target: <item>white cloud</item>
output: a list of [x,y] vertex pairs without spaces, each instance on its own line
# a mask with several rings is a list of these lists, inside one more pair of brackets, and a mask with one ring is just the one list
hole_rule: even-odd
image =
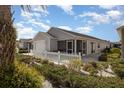
[[101,5],[98,7],[105,9],[112,9],[118,6],[114,5]]
[[122,15],[122,13],[120,11],[116,10],[110,10],[112,11],[107,11],[107,15],[113,19],[117,19],[121,17]]
[[16,28],[17,32],[17,39],[25,38],[25,39],[29,38],[33,38],[36,34],[38,32],[32,29],[34,28],[30,27],[27,27],[22,24],[20,22],[16,24],[14,24]]
[[27,22],[33,25],[41,27],[46,30],[47,30],[51,27],[50,26],[46,24],[36,20],[37,19],[32,19]]
[[83,27],[79,27],[75,29],[77,32],[82,33],[90,33],[93,29],[93,27],[89,26],[85,26]]
[[37,17],[41,17],[41,14],[39,13],[34,12],[33,15],[33,16]]
[[117,26],[118,27],[124,25],[124,20],[120,20],[116,22]]
[[25,18],[31,19],[33,15],[32,13],[25,11],[21,10],[21,16]]
[[63,10],[65,10],[63,11],[70,15],[73,15],[74,14],[73,10],[73,6],[71,5],[65,5],[67,6],[61,5],[56,5],[59,7]]
[[67,30],[72,30],[72,28],[68,26],[60,26],[57,28],[59,28]]
[[22,38],[26,38],[24,39],[29,38],[33,38],[36,34],[37,32],[30,27],[25,28],[27,27],[23,28],[21,28],[17,29],[18,33],[17,31],[18,35],[18,39]]
[[20,22],[19,22],[15,24],[14,23],[15,27],[19,27],[23,28],[25,26]]
[[103,13],[89,12],[83,13],[78,16],[84,18],[86,18],[86,17],[91,19],[86,21],[88,22],[86,23],[91,24],[102,24],[111,23],[109,22],[117,20],[122,17],[123,13],[121,11],[117,10],[108,10],[110,11],[105,11],[107,12]]
[[[37,20],[39,21],[35,20],[40,17],[41,15],[38,13],[34,12],[32,13],[24,11],[21,11],[21,16],[23,16],[26,22],[22,22],[28,24],[29,24],[33,26],[37,26],[41,27],[46,30],[47,30],[51,27],[50,26],[42,22],[40,21],[42,20]],[[36,18],[36,19],[33,18],[34,15]]]
[[99,14],[95,12],[86,12],[88,13],[83,13],[78,16],[81,17],[91,17],[93,20],[94,21],[97,23],[108,23],[109,21],[109,17],[107,15],[103,14]]
[[32,19],[32,17],[34,17],[39,18],[43,16],[47,16],[49,14],[47,10],[43,10],[41,7],[37,6],[33,7],[32,5],[32,11],[30,12],[21,10],[21,16],[28,19]]
[[41,15],[47,16],[49,13],[46,8],[44,10],[41,6],[37,5],[36,6],[32,6],[32,11],[41,13]]

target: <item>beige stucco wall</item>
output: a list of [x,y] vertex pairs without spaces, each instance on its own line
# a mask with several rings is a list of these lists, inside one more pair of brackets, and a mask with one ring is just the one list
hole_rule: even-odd
[[24,46],[23,42],[19,42],[19,48],[24,48]]
[[[38,54],[43,51],[50,51],[50,38],[46,36],[43,34],[41,35],[39,36],[41,37],[37,36],[35,37],[33,41],[33,52],[35,55]],[[43,42],[44,42],[44,43],[43,44]],[[44,48],[46,49],[43,49]]]
[[55,39],[51,39],[50,42],[50,51],[57,51],[58,47],[57,49],[57,40]]

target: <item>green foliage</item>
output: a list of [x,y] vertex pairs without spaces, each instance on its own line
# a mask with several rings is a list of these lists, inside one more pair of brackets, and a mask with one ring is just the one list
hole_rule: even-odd
[[90,68],[92,68],[92,65],[88,63],[87,63],[83,65],[83,70],[88,71],[89,71]]
[[118,63],[115,63],[111,64],[112,66],[113,71],[117,74],[117,76],[121,78],[121,79],[124,78],[124,64],[121,62],[124,62],[120,60]]
[[26,49],[20,48],[19,51],[19,53],[28,53],[28,49]]
[[107,54],[106,53],[102,53],[99,57],[98,60],[101,61],[105,61],[106,63],[107,59]]
[[44,78],[42,77],[40,73],[37,72],[34,68],[30,67],[27,67],[29,66],[23,63],[14,62],[16,63],[12,64],[10,68],[9,69],[5,68],[7,69],[2,69],[2,68],[1,66],[0,73],[0,81],[1,79],[0,83],[0,87],[8,87],[19,88],[23,88],[21,87],[25,88],[32,87],[30,88],[35,87],[35,88],[38,87],[42,87],[42,83]]
[[120,54],[120,49],[118,48],[113,48],[109,51],[111,51],[111,53],[115,53]]
[[[107,66],[105,65],[106,61],[104,64],[98,63],[100,64],[97,64],[93,62],[91,62],[85,65],[85,63],[83,66],[86,71],[90,71],[91,75],[89,76],[83,75],[80,73],[78,73],[78,72],[71,69],[69,69],[62,65],[56,65],[52,63],[51,63],[47,60],[39,60],[38,58],[38,60],[41,65],[39,65],[33,64],[32,66],[36,68],[45,78],[45,79],[49,80],[52,84],[53,87],[62,87],[66,88],[64,87],[74,88],[72,87],[77,88],[99,88],[97,87],[104,88],[114,88],[114,87],[118,88],[122,87],[123,89],[124,85],[124,79],[121,79],[117,77],[99,77],[95,75],[95,74],[97,70],[95,69],[99,69],[99,65],[103,65]],[[113,64],[115,65],[112,65],[112,67],[116,67],[117,64]],[[124,67],[123,66],[118,63],[120,67]],[[37,60],[35,57],[35,61],[37,62]]]
[[43,74],[47,80],[48,80],[52,83],[53,87],[65,87],[64,83],[65,85],[64,81],[65,83],[66,80],[69,72],[68,71],[66,67],[64,66],[59,66],[51,64],[43,64],[40,66],[36,66],[35,64],[35,66],[38,70],[39,72],[40,70],[41,74]]
[[98,67],[97,63],[92,61],[93,62],[89,62],[89,64],[91,64],[94,68],[98,68]]
[[124,60],[122,59],[120,59],[119,62],[120,64],[124,65]]
[[94,62],[90,62],[88,63],[83,66],[83,70],[84,70],[89,72],[91,76],[96,76],[96,75],[98,72],[98,65]]
[[84,63],[80,60],[71,60],[68,65],[68,68],[71,70],[80,71],[81,67],[83,64]]
[[111,53],[110,48],[106,48],[101,52],[106,53],[110,53],[110,51]]
[[124,79],[124,67],[123,69],[121,68],[115,68],[114,71],[117,75],[118,76],[122,79],[123,77]]
[[46,78],[47,79],[52,83],[53,87],[62,87],[66,88],[64,87],[77,88],[99,88],[97,87],[106,88],[112,88],[116,87],[121,88],[119,87],[124,87],[124,79],[122,79],[111,77],[103,77],[85,76],[71,70],[70,72],[66,67],[62,66],[53,65],[49,64],[43,64],[40,66],[35,65],[35,66],[37,69],[37,70],[41,71],[41,72]]
[[108,61],[112,62],[116,61],[120,59],[120,54],[116,53],[111,53],[113,54],[108,54],[107,58],[108,56]]
[[30,64],[33,60],[34,58],[32,56],[26,55],[17,54],[16,57],[19,62],[24,62],[22,63]]

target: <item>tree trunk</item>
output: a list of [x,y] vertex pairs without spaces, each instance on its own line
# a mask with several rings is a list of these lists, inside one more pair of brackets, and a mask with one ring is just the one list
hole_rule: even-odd
[[15,53],[16,37],[16,33],[14,28],[13,27],[11,12],[11,6],[9,5],[0,5],[0,63],[2,63],[2,66],[8,66],[12,63],[14,62]]

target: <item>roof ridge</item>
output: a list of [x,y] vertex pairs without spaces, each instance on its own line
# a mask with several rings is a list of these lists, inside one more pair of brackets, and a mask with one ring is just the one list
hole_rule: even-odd
[[73,35],[78,36],[74,34],[82,35],[86,37],[88,37],[100,40],[105,41],[109,41],[107,40],[101,39],[93,36],[80,33],[73,31],[68,30],[56,27],[51,27],[51,29],[58,29],[68,33]]

